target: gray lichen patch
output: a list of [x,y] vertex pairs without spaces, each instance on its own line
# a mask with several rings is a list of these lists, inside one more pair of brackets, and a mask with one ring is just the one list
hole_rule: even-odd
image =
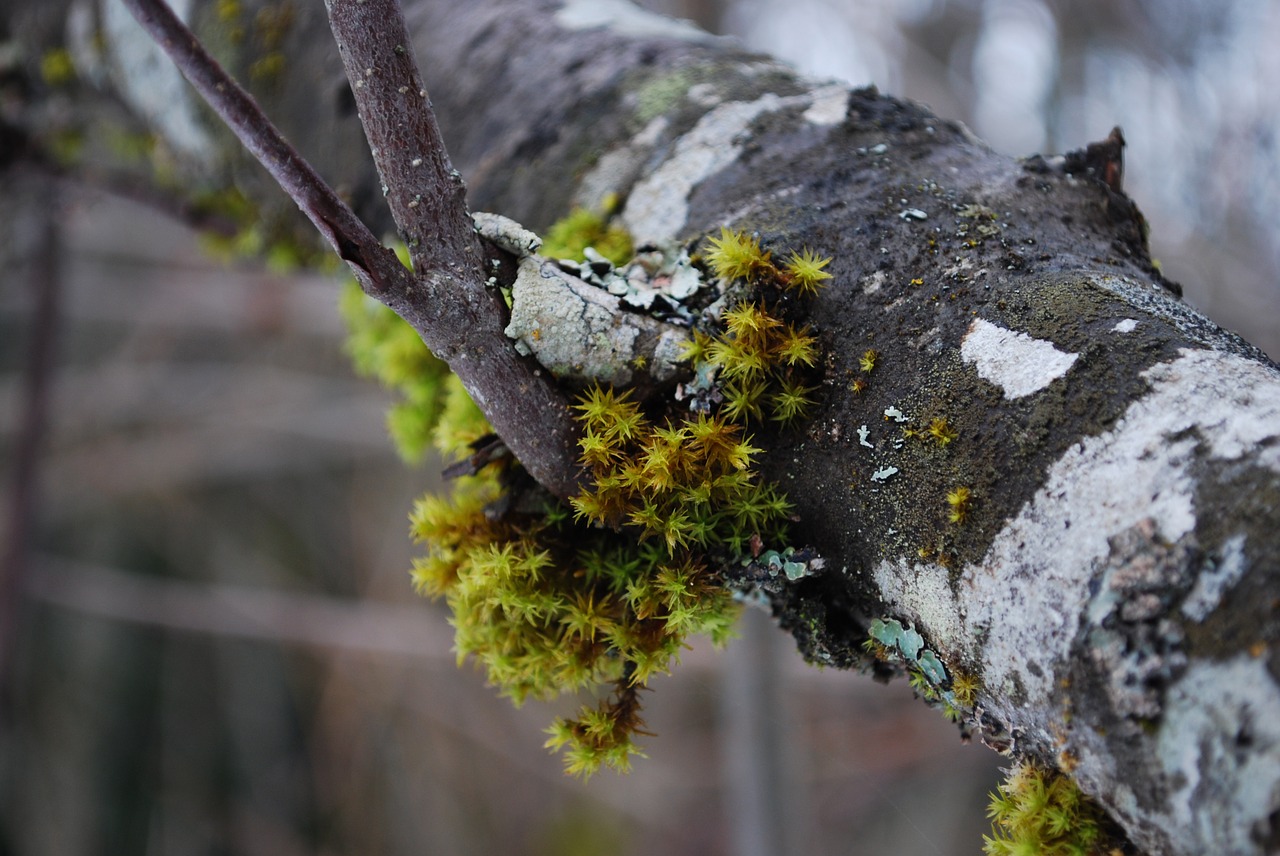
[[1185,540],[1176,544],[1163,543],[1157,536],[1154,520],[1144,519],[1108,540],[1110,551],[1099,585],[1087,609],[1089,629],[1084,651],[1105,691],[1115,714],[1124,718],[1152,720],[1160,716],[1163,689],[1179,676],[1188,663],[1183,649],[1184,635],[1179,623],[1170,617],[1173,605],[1182,599],[1191,583],[1198,554]]
[[[1280,794],[1271,786],[1280,776],[1280,690],[1262,659],[1242,654],[1226,662],[1197,662],[1170,692],[1156,747],[1166,780],[1175,785],[1169,799],[1170,818],[1158,821],[1175,825],[1203,853],[1270,853],[1280,835],[1276,820],[1280,815]],[[1179,852],[1196,852],[1189,845]]]
[[640,314],[624,311],[621,299],[566,273],[558,265],[534,255],[522,258],[512,290],[512,310],[506,335],[516,340],[518,349],[534,358],[558,378],[620,386],[629,385],[646,372],[660,382],[671,379],[676,372],[675,360],[685,335],[682,329]]
[[540,237],[514,220],[501,215],[485,212],[475,212],[471,215],[477,233],[483,238],[499,248],[520,258],[535,253],[541,246],[542,242]]

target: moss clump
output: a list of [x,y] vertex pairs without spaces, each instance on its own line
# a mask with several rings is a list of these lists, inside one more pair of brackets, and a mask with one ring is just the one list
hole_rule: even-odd
[[[738,609],[718,570],[767,543],[783,544],[791,506],[779,491],[760,481],[752,466],[760,451],[745,432],[748,419],[761,419],[766,407],[777,422],[796,421],[812,403],[801,374],[817,363],[817,340],[776,317],[763,300],[740,300],[688,345],[695,364],[694,407],[670,401],[636,402],[628,391],[594,387],[574,405],[582,432],[578,451],[589,485],[566,505],[531,486],[498,441],[484,436],[489,427],[443,363],[433,357],[403,321],[351,289],[342,307],[352,332],[347,346],[358,368],[401,392],[388,423],[403,454],[416,458],[430,444],[443,453],[468,456],[449,496],[425,496],[411,514],[412,534],[430,548],[411,572],[420,592],[445,599],[452,612],[459,658],[474,657],[492,682],[517,703],[589,688],[603,697],[571,719],[559,719],[550,727],[547,747],[562,751],[569,773],[588,775],[605,766],[626,770],[638,750],[634,738],[644,733],[639,693],[654,675],[668,671],[691,634],[706,634],[717,644],[729,638]],[[580,237],[594,220],[575,212],[566,228]],[[754,287],[786,287],[777,269],[769,282],[758,277]],[[554,254],[557,236],[549,236],[543,251]]]
[[45,83],[52,87],[58,87],[67,86],[77,78],[74,60],[69,50],[61,48],[47,50],[40,58],[40,74]]
[[1099,856],[1107,851],[1104,841],[1103,816],[1099,808],[1084,795],[1071,779],[1054,771],[1023,762],[1010,769],[1005,781],[991,798],[987,816],[992,818],[993,836],[984,838],[984,852],[991,856]]
[[743,279],[752,282],[773,284],[802,295],[815,295],[833,275],[825,270],[833,259],[822,257],[807,248],[790,253],[787,261],[780,267],[773,262],[770,252],[762,248],[757,238],[738,231],[722,227],[720,236],[708,240],[706,259],[717,276],[728,281]]
[[348,282],[341,293],[340,310],[348,327],[346,349],[359,373],[375,378],[401,396],[388,411],[387,427],[399,453],[408,462],[419,462],[432,447],[447,455],[461,455],[477,440],[492,430],[446,363],[434,357],[413,328],[387,308],[365,296],[356,283]]
[[582,208],[577,208],[551,226],[544,237],[540,252],[546,257],[583,261],[586,248],[592,248],[614,264],[620,265],[631,259],[634,253],[634,247],[630,234],[619,225],[609,223],[606,215]]

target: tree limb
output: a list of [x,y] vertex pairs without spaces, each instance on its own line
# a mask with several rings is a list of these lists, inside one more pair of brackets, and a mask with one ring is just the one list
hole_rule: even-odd
[[462,179],[450,165],[414,62],[397,3],[330,3],[334,25],[379,168],[397,190],[391,196],[393,212],[408,242],[418,273],[410,274],[275,127],[248,93],[231,78],[162,0],[124,0],[125,4],[227,125],[311,220],[337,254],[347,262],[366,291],[389,305],[414,326],[434,353],[449,363],[500,435],[536,479],[556,495],[566,498],[577,490],[578,471],[569,453],[576,435],[565,397],[531,361],[521,359],[503,334],[501,297],[485,285],[481,247],[466,212]]
[[[577,5],[418,1],[408,16],[456,162],[471,182],[472,203],[536,227],[611,193],[623,201],[622,219],[640,241],[693,241],[727,223],[758,234],[767,249],[808,247],[832,257],[832,280],[808,314],[826,349],[820,404],[804,431],[760,430],[755,442],[770,449],[765,466],[798,508],[797,537],[821,550],[827,569],[794,582],[764,582],[776,613],[810,659],[844,668],[872,668],[861,648],[877,619],[911,625],[949,673],[979,681],[966,726],[998,749],[1034,756],[1070,772],[1148,851],[1177,854],[1274,852],[1280,839],[1280,372],[1257,351],[1185,306],[1150,262],[1142,216],[1119,184],[1119,138],[1064,158],[1009,159],[993,153],[957,124],[871,90],[815,85],[769,60],[668,25],[613,26],[574,15]],[[325,166],[347,186],[377,189],[378,178],[356,159],[335,151]],[[500,381],[518,392],[486,409],[521,414],[529,370],[514,363]],[[400,307],[421,331],[434,310],[406,297]],[[946,496],[960,486],[973,498],[954,520]],[[499,330],[483,326],[483,341],[497,344]],[[294,72],[326,80],[324,66]],[[569,442],[552,445],[570,466]],[[485,309],[474,322],[498,325]]]

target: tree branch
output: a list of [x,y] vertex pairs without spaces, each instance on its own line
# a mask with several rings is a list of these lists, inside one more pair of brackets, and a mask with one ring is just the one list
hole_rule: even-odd
[[249,94],[227,74],[162,0],[124,0],[126,6],[219,116],[311,220],[339,256],[349,264],[365,291],[377,297],[411,323],[434,353],[448,362],[504,440],[536,480],[561,498],[577,493],[578,474],[571,452],[576,435],[566,398],[532,362],[520,357],[504,334],[503,308],[498,293],[485,287],[482,246],[465,208],[465,187],[450,163],[411,52],[399,6],[393,2],[328,4],[360,112],[395,218],[410,247],[417,275],[407,271],[272,124]]
[[212,108],[313,223],[340,258],[347,262],[366,292],[375,293],[410,287],[413,279],[395,257],[288,142],[259,107],[251,95],[233,80],[162,0],[122,0],[126,6]]
[[565,394],[534,361],[520,357],[505,334],[505,308],[498,292],[486,286],[485,252],[465,206],[465,185],[451,164],[415,60],[399,3],[394,0],[325,0],[330,20],[389,207],[410,251],[418,278],[417,288],[398,301],[393,295],[385,301],[416,328],[431,351],[450,365],[500,435],[533,477],[559,497],[577,493],[579,472],[573,461],[576,433]]
[[482,285],[485,277],[479,265],[481,246],[466,208],[466,188],[459,173],[453,168],[412,51],[412,47],[398,0],[325,0],[331,26],[393,218],[409,248],[416,271],[440,270]]

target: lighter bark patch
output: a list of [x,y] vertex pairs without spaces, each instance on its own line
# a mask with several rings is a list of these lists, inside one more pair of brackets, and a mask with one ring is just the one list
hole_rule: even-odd
[[840,84],[823,86],[812,91],[812,100],[803,117],[806,122],[820,126],[832,126],[843,122],[847,113],[849,94],[848,86]]
[[601,156],[593,168],[586,174],[575,192],[574,204],[596,212],[607,207],[607,201],[611,195],[624,196],[640,175],[644,165],[669,125],[671,121],[662,115],[651,121],[626,144],[613,149]]
[[932,563],[909,563],[904,558],[895,562],[883,561],[872,571],[882,598],[897,616],[906,618],[924,633],[930,647],[937,650],[945,662],[954,662],[957,646],[963,637],[963,628],[959,608],[949,582],[949,572],[945,567]]
[[1202,571],[1181,607],[1182,613],[1194,621],[1203,622],[1217,607],[1223,597],[1241,578],[1246,568],[1244,549],[1245,535],[1239,534],[1226,540],[1221,549],[1221,556],[1218,562]]
[[711,40],[712,36],[687,20],[666,17],[646,10],[626,0],[567,0],[555,14],[555,21],[562,27],[576,30],[598,28],[606,28],[630,37],[652,37],[702,41]]
[[963,362],[975,364],[980,377],[1000,387],[1008,400],[1018,399],[1042,390],[1059,377],[1064,376],[1078,358],[1078,354],[1060,351],[1050,342],[1004,328],[979,318],[973,321],[961,344],[961,355]]
[[[981,563],[964,567],[957,600],[969,628],[990,628],[988,639],[974,649],[984,663],[983,673],[992,687],[1008,688],[1021,684],[1030,698],[1049,699],[1055,684],[1054,665],[1067,659],[1091,597],[1090,585],[1111,552],[1108,540],[1150,518],[1156,539],[1170,545],[1191,534],[1196,522],[1194,468],[1200,456],[1234,459],[1248,455],[1250,460],[1280,469],[1280,444],[1263,442],[1280,432],[1280,379],[1272,369],[1230,353],[1184,349],[1176,360],[1153,367],[1143,374],[1153,391],[1130,406],[1114,430],[1076,443],[1050,470],[1041,489],[995,539]],[[1011,708],[1002,712],[1008,720],[1023,726],[1026,712]],[[1220,389],[1218,398],[1205,400],[1204,389]]]
[[638,244],[668,242],[678,237],[687,220],[690,194],[698,184],[733,164],[741,153],[747,129],[759,115],[808,101],[808,96],[792,96],[785,98],[771,93],[751,102],[730,102],[722,104],[705,114],[694,127],[679,140],[672,155],[650,175],[637,184],[630,196],[622,215],[624,224]]
[[1157,745],[1166,781],[1182,783],[1169,799],[1176,828],[1204,853],[1261,853],[1253,833],[1270,825],[1269,816],[1280,807],[1280,795],[1273,790],[1280,777],[1280,693],[1263,659],[1241,654],[1228,662],[1196,662],[1168,693]]

